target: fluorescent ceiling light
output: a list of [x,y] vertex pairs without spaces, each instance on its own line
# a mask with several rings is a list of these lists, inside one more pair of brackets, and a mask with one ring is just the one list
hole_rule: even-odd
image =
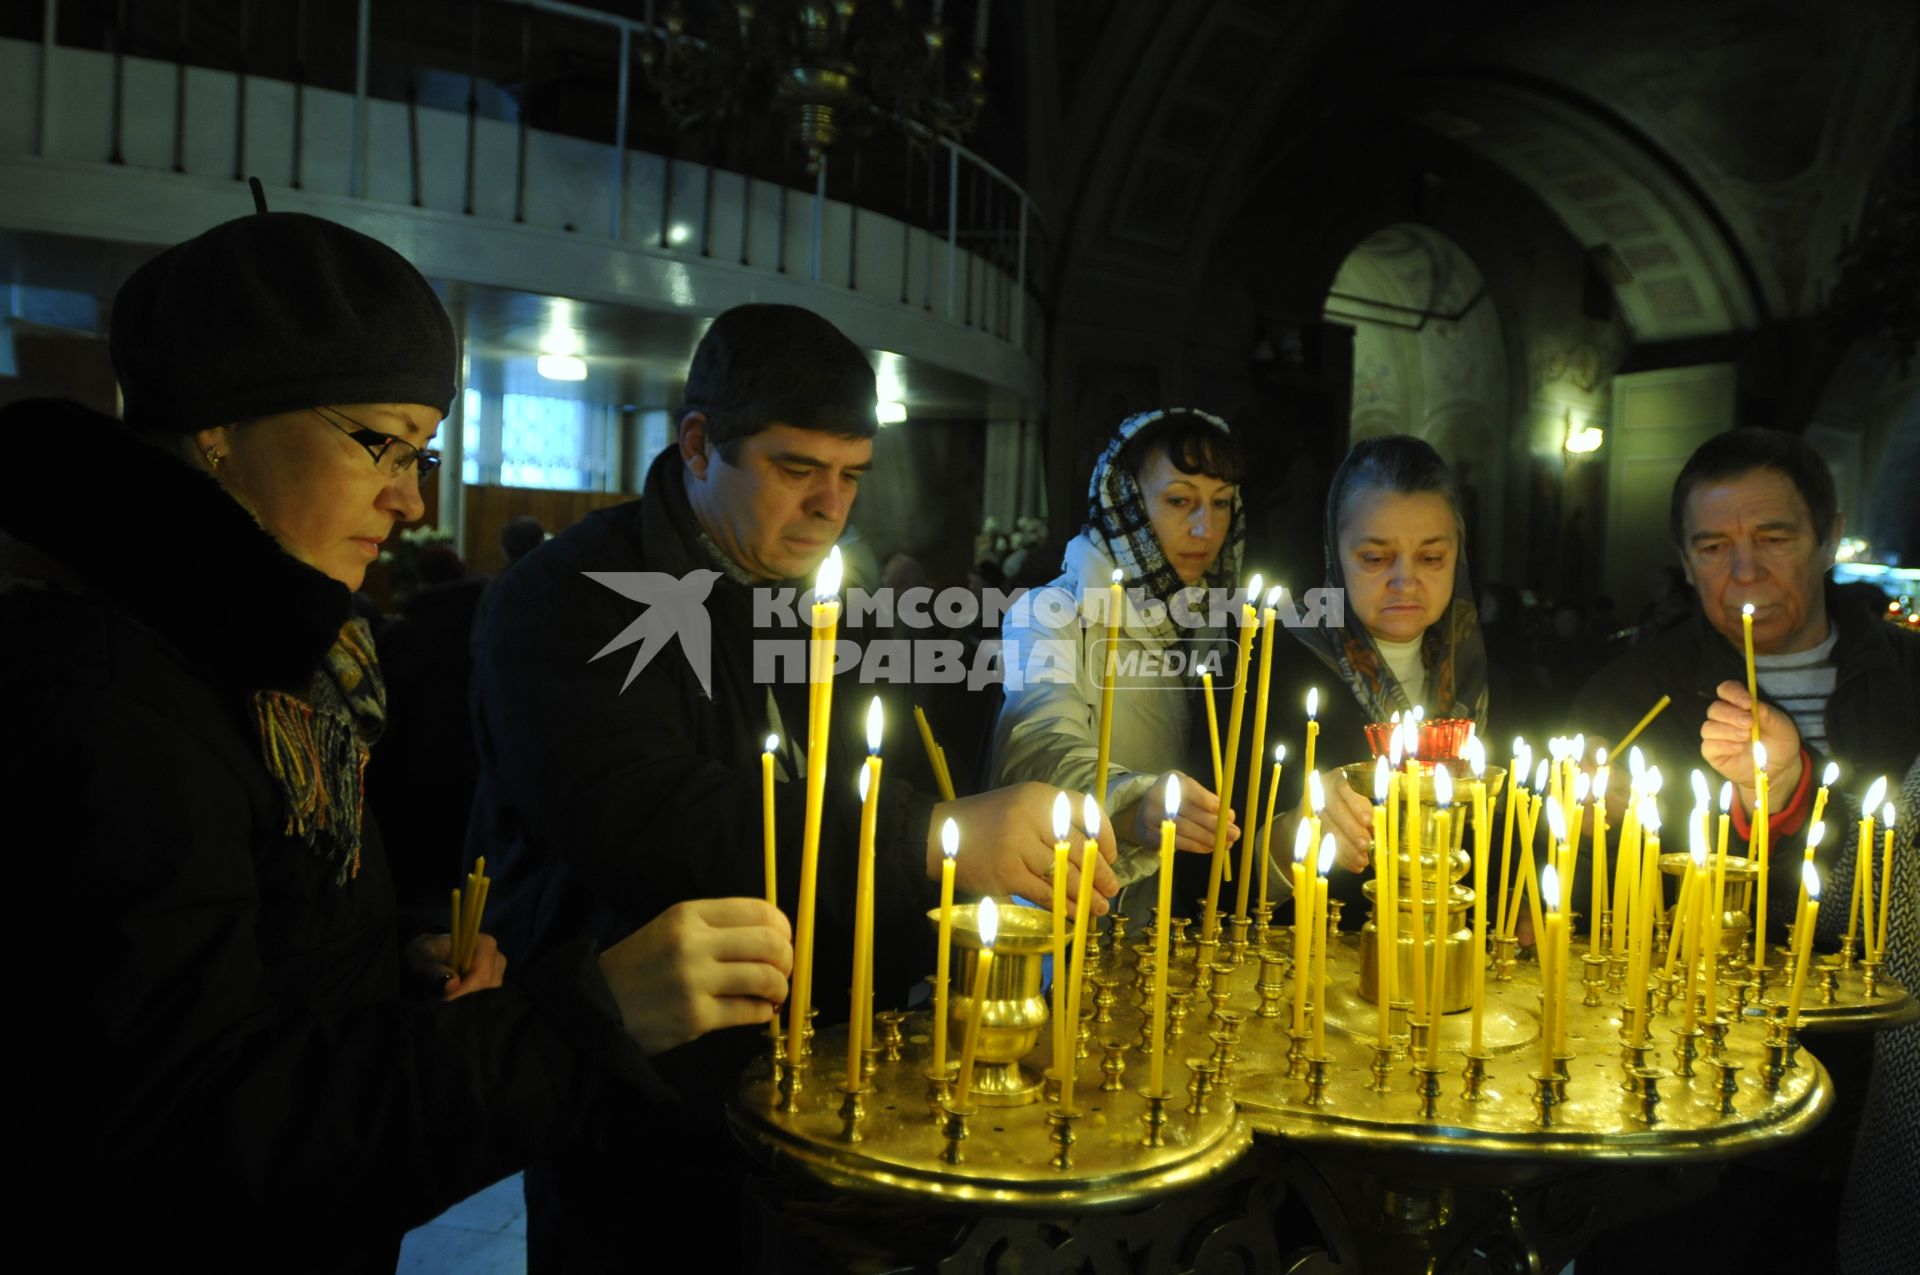
[[877,406],[877,418],[880,425],[898,424],[907,420],[908,415],[906,405],[898,400],[881,400]]
[[537,359],[536,366],[538,373],[545,378],[558,381],[584,381],[588,375],[585,361],[571,354],[543,354]]

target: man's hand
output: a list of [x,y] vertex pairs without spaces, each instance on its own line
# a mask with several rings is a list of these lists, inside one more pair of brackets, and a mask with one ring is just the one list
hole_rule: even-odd
[[451,962],[452,937],[446,934],[419,935],[409,943],[404,954],[405,967],[412,982],[449,1001],[469,993],[502,986],[507,962],[492,936],[483,933],[478,936],[469,971],[463,976],[453,969]]
[[[1734,782],[1746,807],[1751,808],[1757,796],[1751,737],[1756,706],[1741,682],[1724,681],[1716,688],[1718,697],[1709,707],[1701,728],[1701,756],[1718,774]],[[1760,741],[1766,749],[1771,801],[1786,802],[1801,779],[1801,741],[1791,716],[1762,702],[1757,705]]]
[[[956,860],[956,884],[966,892],[985,895],[1017,894],[1049,908],[1052,904],[1051,871],[1053,859],[1052,812],[1058,789],[1038,782],[1026,782],[935,805],[930,823],[927,852],[929,878],[938,879],[941,854],[940,831],[947,817],[956,820],[960,833],[960,848]],[[1109,867],[1118,852],[1112,828],[1103,813],[1098,831],[1099,856],[1095,864],[1093,911],[1102,916],[1108,911],[1107,899],[1118,892],[1118,881]],[[1080,853],[1069,855],[1068,899],[1077,905]],[[1079,802],[1073,804],[1076,822],[1081,812]]]
[[784,914],[758,898],[697,899],[677,904],[598,956],[599,966],[620,1010],[623,1025],[648,1055],[657,1054],[720,1028],[768,1023],[786,998],[793,957],[791,928]]
[[[1178,775],[1180,789],[1179,809],[1175,824],[1175,848],[1183,852],[1212,853],[1220,812],[1220,799],[1196,779],[1181,772],[1173,771],[1156,777],[1152,785],[1131,810],[1135,844],[1157,849],[1165,813],[1166,782],[1170,775]],[[1240,832],[1232,810],[1227,810],[1228,845],[1237,842]],[[1120,814],[1122,826],[1126,826],[1127,811]]]

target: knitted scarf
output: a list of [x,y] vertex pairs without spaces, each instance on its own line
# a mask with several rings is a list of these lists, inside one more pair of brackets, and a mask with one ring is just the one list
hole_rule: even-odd
[[[1228,533],[1221,551],[1201,582],[1188,587],[1170,562],[1151,524],[1151,515],[1134,474],[1118,460],[1124,447],[1142,428],[1171,414],[1186,414],[1206,420],[1224,432],[1231,432],[1228,423],[1218,417],[1190,408],[1170,408],[1140,413],[1124,420],[1094,466],[1089,486],[1089,506],[1084,535],[1118,567],[1130,594],[1136,592],[1167,603],[1184,590],[1237,589],[1246,532],[1245,509],[1236,486]],[[1156,629],[1171,632],[1173,621],[1167,617]]]
[[358,874],[361,860],[364,801],[363,779],[370,748],[383,732],[386,712],[385,691],[370,630],[364,620],[355,618],[346,623],[315,673],[306,697],[273,690],[255,692],[252,699],[265,764],[284,794],[287,808],[286,833],[300,838],[312,853],[334,866],[337,886]]

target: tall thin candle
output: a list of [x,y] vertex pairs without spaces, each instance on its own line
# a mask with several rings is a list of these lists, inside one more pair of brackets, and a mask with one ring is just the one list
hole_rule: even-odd
[[1117,672],[1118,634],[1125,607],[1121,570],[1116,568],[1112,573],[1108,601],[1102,659],[1101,693],[1096,764],[1094,775],[1095,791],[1104,804],[1107,788],[1113,713],[1114,688]]
[[872,952],[873,934],[875,835],[882,762],[879,752],[883,728],[882,700],[875,696],[871,702],[867,725],[869,756],[860,773],[859,792],[862,803],[856,877],[855,925],[853,957],[854,977],[848,1039],[848,1089],[861,1088],[861,1054],[871,1039],[873,986]]
[[841,558],[837,544],[829,553],[816,578],[811,616],[811,666],[809,732],[806,750],[806,796],[794,947],[795,953],[787,1057],[795,1065],[803,1059],[804,1030],[811,1007],[820,828],[829,755],[832,687],[840,606],[838,596],[842,575]]
[[1083,796],[1082,845],[1080,864],[1080,880],[1082,884],[1076,899],[1076,919],[1071,941],[1072,956],[1066,1018],[1076,1041],[1076,1046],[1069,1049],[1067,1069],[1062,1088],[1062,1110],[1073,1111],[1073,1093],[1077,1078],[1077,1037],[1088,947],[1087,934],[1093,891],[1094,857],[1097,852],[1100,809],[1091,794]]
[[1260,911],[1265,915],[1268,905],[1268,882],[1271,871],[1270,844],[1277,806],[1278,790],[1286,754],[1285,744],[1276,746],[1267,799],[1267,807],[1261,835],[1259,875],[1260,879],[1258,900]]
[[1473,794],[1474,846],[1474,902],[1470,1005],[1470,1053],[1478,1057],[1483,1051],[1484,982],[1487,953],[1486,949],[1487,877],[1491,837],[1485,780],[1485,748],[1476,737],[1469,739],[1466,748],[1467,762],[1474,777]]
[[[1055,834],[1053,872],[1051,880],[1052,948],[1053,975],[1052,998],[1054,1075],[1063,1084],[1068,1071],[1072,1036],[1078,1024],[1069,1021],[1066,1011],[1067,961],[1067,885],[1072,817],[1070,800],[1064,791],[1056,794],[1053,810],[1053,825]],[[1163,915],[1156,919],[1158,925],[1164,927],[1168,919]]]
[[[1890,802],[1882,806],[1883,842],[1883,859],[1881,877],[1881,895],[1879,919],[1876,934],[1877,941],[1873,956],[1876,961],[1884,961],[1888,942],[1889,906],[1893,883],[1892,868],[1895,839],[1895,809]],[[1867,856],[1871,857],[1872,846],[1865,847]]]
[[1249,756],[1246,829],[1241,852],[1241,877],[1236,886],[1235,917],[1247,919],[1251,886],[1256,867],[1254,831],[1259,827],[1262,770],[1265,760],[1266,723],[1271,679],[1274,630],[1277,615],[1276,606],[1283,588],[1277,585],[1269,591],[1261,616],[1261,662]]
[[1700,963],[1699,956],[1704,946],[1703,925],[1707,896],[1710,892],[1711,880],[1708,870],[1707,833],[1708,812],[1704,807],[1696,809],[1691,825],[1690,873],[1695,882],[1693,897],[1683,905],[1690,906],[1685,944],[1687,961],[1682,1031],[1689,1034],[1696,1029],[1698,980]]
[[1314,911],[1312,927],[1313,947],[1313,974],[1311,991],[1313,1002],[1313,1059],[1325,1058],[1326,995],[1327,991],[1326,961],[1329,936],[1324,932],[1328,909],[1329,876],[1335,857],[1335,840],[1331,833],[1322,838],[1317,872],[1314,883]]
[[933,1031],[933,1076],[943,1080],[947,1071],[950,964],[955,865],[959,844],[959,833],[955,820],[949,817],[944,820],[942,828],[942,868],[934,992]]
[[1764,971],[1768,963],[1768,908],[1770,849],[1770,816],[1769,777],[1767,773],[1767,752],[1764,745],[1756,740],[1752,745],[1756,792],[1749,846],[1750,853],[1757,862],[1755,925],[1753,940],[1753,964]]
[[774,758],[779,742],[778,735],[771,734],[766,739],[762,759],[763,843],[765,898],[770,906],[778,908],[776,846],[776,824]]
[[1432,994],[1430,998],[1430,1025],[1428,1035],[1428,1067],[1437,1067],[1445,1012],[1445,972],[1450,921],[1450,880],[1445,868],[1451,843],[1452,799],[1451,776],[1445,761],[1440,759],[1435,765],[1434,776],[1436,815],[1436,869],[1434,874]]
[[1235,787],[1237,761],[1251,648],[1257,617],[1252,602],[1260,596],[1260,577],[1255,575],[1247,601],[1242,607],[1239,648],[1236,657],[1236,674],[1231,703],[1226,747],[1223,754],[1225,771],[1220,792],[1221,816],[1216,821],[1209,886],[1203,914],[1202,935],[1208,941],[1216,941],[1218,936],[1219,896],[1222,877],[1227,868],[1228,807]]
[[1313,835],[1310,821],[1303,817],[1298,824],[1293,866],[1294,912],[1294,934],[1293,955],[1294,991],[1293,1035],[1302,1035],[1306,1029],[1307,987],[1309,982],[1313,909],[1313,887],[1310,877],[1309,857],[1313,846]]
[[1154,940],[1155,974],[1152,1003],[1152,1051],[1150,1065],[1149,1094],[1164,1094],[1166,1037],[1167,996],[1171,975],[1168,960],[1175,830],[1180,794],[1177,776],[1168,776],[1165,797],[1165,818],[1162,823],[1159,853],[1158,918]]
[[1794,961],[1794,969],[1788,1005],[1788,1028],[1796,1029],[1800,1026],[1802,1002],[1814,931],[1816,927],[1820,893],[1820,879],[1816,868],[1810,863],[1804,863],[1802,875],[1807,904],[1796,940],[1797,952]]
[[955,1102],[960,1108],[970,1109],[971,1083],[990,972],[994,956],[993,946],[997,937],[998,923],[998,910],[993,898],[987,897],[978,905],[977,920],[980,945],[976,960],[975,975],[971,986],[967,1028],[964,1034],[959,1075],[955,1090]]
[[[1392,885],[1397,867],[1389,860],[1375,858],[1374,918],[1376,934],[1376,964],[1377,1044],[1384,1049],[1390,1045],[1392,979],[1397,953],[1395,945]],[[1372,820],[1374,840],[1377,851],[1384,851],[1387,843],[1387,804],[1390,788],[1387,759],[1383,756],[1377,759]]]
[[1751,709],[1750,738],[1754,744],[1759,741],[1758,715],[1758,704],[1753,629],[1755,606],[1749,601],[1742,606],[1742,621],[1746,679]]
[[1550,1075],[1554,1072],[1557,1035],[1555,1020],[1558,1010],[1563,981],[1555,967],[1557,959],[1557,933],[1561,923],[1559,877],[1556,869],[1550,862],[1543,873],[1541,885],[1546,906],[1544,930],[1538,942],[1542,982],[1542,1013],[1541,1018],[1542,1074]]

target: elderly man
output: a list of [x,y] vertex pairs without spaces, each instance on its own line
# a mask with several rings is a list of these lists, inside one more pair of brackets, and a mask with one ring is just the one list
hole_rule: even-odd
[[[502,576],[478,627],[475,708],[483,773],[468,845],[495,866],[498,929],[513,952],[538,952],[581,934],[608,934],[686,898],[763,890],[761,758],[768,734],[776,735],[779,778],[798,779],[806,761],[807,688],[754,661],[756,639],[792,643],[805,632],[768,619],[779,583],[804,589],[842,531],[874,451],[875,377],[863,352],[822,318],[794,306],[746,305],[719,315],[699,345],[689,371],[677,442],[652,464],[640,500],[599,512],[540,547]],[[933,968],[934,939],[924,913],[937,902],[942,823],[951,816],[963,835],[956,876],[961,891],[1050,900],[1052,789],[1029,783],[940,804],[913,786],[903,765],[886,768],[876,833],[876,1001],[883,1007]],[[823,1025],[846,1014],[859,809],[855,785],[868,690],[848,675],[836,694],[821,847],[812,987]],[[530,1171],[530,1262],[570,1270],[629,1267],[646,1240],[649,1213],[632,1208],[638,1186],[609,1160]],[[686,1136],[671,1141],[678,1182],[710,1213],[719,1199],[737,1202],[739,1171],[718,1120],[718,1100],[765,1035],[735,1032],[682,1060],[685,1087],[705,1097]],[[776,803],[779,899],[790,914],[798,892],[804,784],[782,781]],[[890,755],[907,762],[914,739],[904,709],[891,715]],[[1118,888],[1104,861],[1093,884],[1104,897]],[[1099,832],[1106,861],[1115,853],[1110,829]],[[658,1177],[645,1190],[659,1202]]]
[[1756,785],[1750,737],[1753,709],[1745,684],[1742,611],[1752,604],[1761,742],[1766,745],[1773,830],[1777,838],[1799,830],[1827,758],[1839,760],[1852,784],[1864,785],[1877,773],[1901,774],[1920,747],[1920,639],[1845,601],[1826,580],[1842,532],[1833,483],[1824,463],[1803,438],[1775,431],[1741,428],[1712,437],[1693,454],[1675,481],[1670,524],[1684,570],[1700,601],[1698,616],[1602,669],[1577,697],[1572,721],[1581,728],[1616,740],[1663,694],[1674,702],[1640,737],[1647,754],[1673,772],[1683,772],[1702,759],[1740,792],[1736,819],[1743,836]]

